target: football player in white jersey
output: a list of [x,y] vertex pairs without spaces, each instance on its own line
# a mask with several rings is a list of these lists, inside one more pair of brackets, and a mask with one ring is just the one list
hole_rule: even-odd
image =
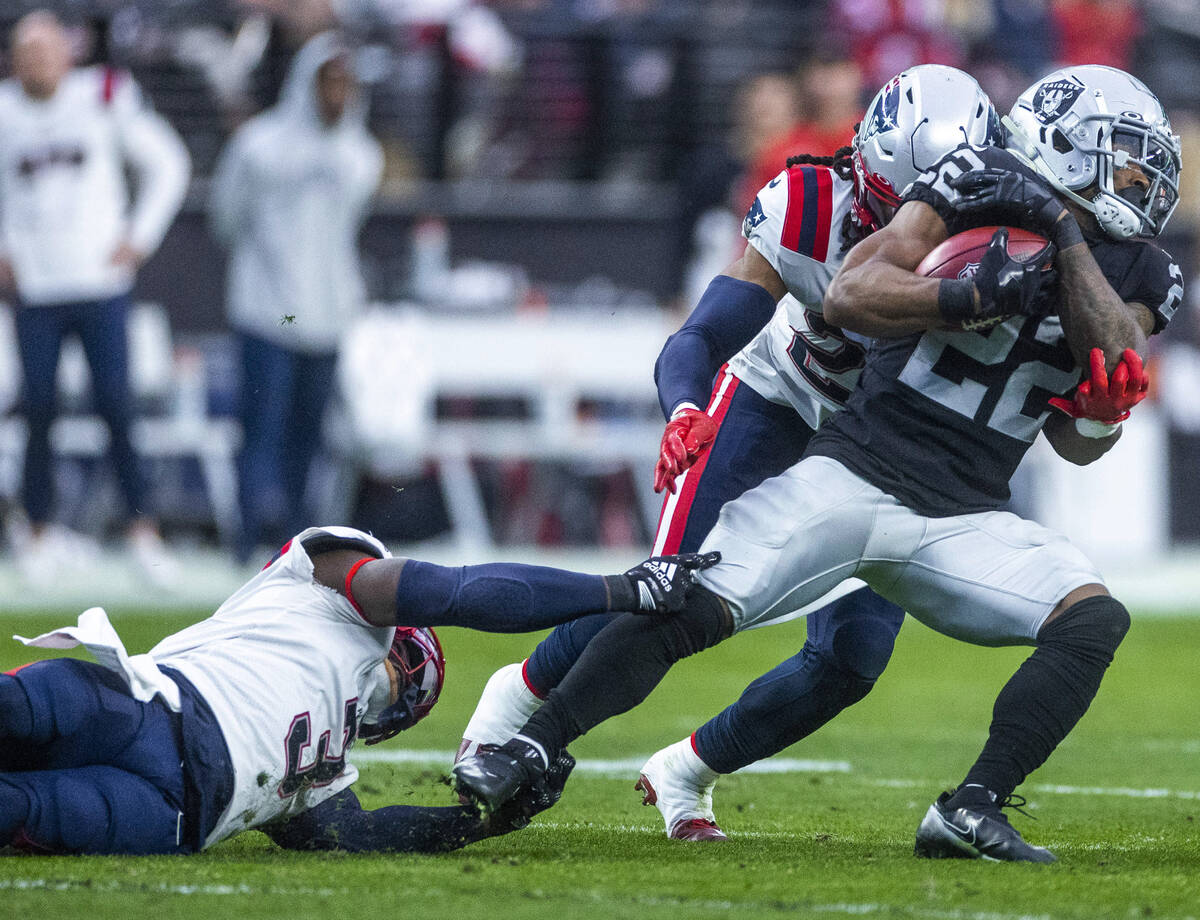
[[[892,222],[851,250],[825,294],[826,319],[877,337],[847,405],[814,434],[801,461],[724,505],[701,549],[722,552],[667,630],[642,629],[631,617],[618,618],[597,635],[547,701],[506,745],[476,754],[454,766],[458,789],[493,808],[541,774],[551,755],[593,726],[643,700],[675,660],[814,601],[849,576],[858,576],[933,629],[977,645],[1034,645],[1035,649],[997,696],[986,745],[960,785],[931,804],[916,834],[916,856],[1054,862],[1051,851],[1025,842],[1000,809],[1022,802],[1013,792],[1045,760],[1085,713],[1130,623],[1129,613],[1107,590],[1096,567],[1061,535],[1003,510],[1012,471],[1041,431],[1059,454],[1075,464],[1092,463],[1112,447],[1130,410],[1146,395],[1139,352],[1170,320],[1182,298],[1182,273],[1169,255],[1153,243],[1178,203],[1180,148],[1161,103],[1139,80],[1113,68],[1081,65],[1050,74],[1023,93],[1007,122],[1010,148],[964,145],[948,154],[910,186]],[[914,273],[923,258],[948,237],[974,227],[997,227],[972,277],[939,280]],[[1051,242],[1024,262],[1009,254],[1008,225],[1034,230]]]
[[[869,340],[830,325],[821,314],[824,292],[850,246],[888,221],[905,187],[948,152],[966,142],[985,146],[996,139],[1000,124],[992,104],[972,77],[952,67],[922,64],[898,75],[876,94],[850,146],[829,157],[796,156],[758,195],[743,223],[745,254],[714,280],[682,329],[668,340],[654,370],[667,423],[655,477],[656,490],[668,490],[653,551],[675,552],[698,546],[711,529],[723,504],[798,462],[812,433],[845,402],[863,367]],[[660,807],[669,837],[691,840],[723,839],[710,803],[717,776],[774,754],[807,735],[869,692],[889,659],[904,611],[854,580],[840,589],[845,595],[812,603],[804,649],[749,685],[739,701],[644,766],[639,782],[647,801]],[[472,752],[479,742],[502,743],[512,736],[568,671],[606,619],[594,616],[560,626],[522,663],[495,673],[465,731],[460,757]]]
[[[22,367],[23,408],[29,430],[24,459],[22,498],[32,529],[31,539],[17,542],[18,563],[34,582],[51,582],[65,554],[50,525],[54,503],[50,431],[57,409],[56,372],[64,336],[77,335],[90,366],[93,403],[110,430],[110,451],[128,518],[130,547],[148,576],[161,583],[175,567],[166,555],[151,517],[146,484],[130,440],[131,410],[128,376],[127,318],[136,270],[158,247],[186,194],[190,167],[186,148],[168,124],[147,106],[129,73],[109,67],[72,68],[70,36],[52,13],[36,10],[19,20],[12,33],[13,77],[0,83],[0,293],[11,287],[16,293],[16,331]],[[136,177],[136,192],[125,181],[127,167]]]
[[534,566],[503,563],[452,568],[391,556],[377,539],[348,527],[323,527],[304,530],[209,618],[164,639],[147,654],[129,656],[101,608],[86,611],[75,625],[22,642],[60,649],[82,644],[98,661],[59,659],[37,662],[0,676],[0,843],[55,853],[182,853],[199,851],[241,831],[258,827],[285,848],[423,852],[450,849],[521,826],[556,799],[573,761],[564,754],[547,780],[533,784],[511,808],[482,821],[472,808],[387,807],[364,812],[350,788],[359,774],[346,757],[357,737],[375,744],[418,722],[436,702],[444,676],[442,652],[432,626],[456,625],[496,632],[534,630],[589,613],[620,609],[659,614],[680,610],[696,569],[715,560],[692,555],[649,560],[619,576],[596,576]]

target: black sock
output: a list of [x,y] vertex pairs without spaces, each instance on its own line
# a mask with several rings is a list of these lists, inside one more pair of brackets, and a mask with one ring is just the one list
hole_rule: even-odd
[[619,616],[595,636],[559,685],[550,692],[546,702],[530,719],[519,733],[541,743],[550,757],[597,724],[636,706],[656,687],[674,662],[718,643],[732,633],[732,621],[726,604],[709,590],[699,586],[692,589],[686,609],[674,616]]
[[983,786],[1003,801],[1033,770],[1040,766],[1084,714],[1098,690],[1103,675],[1129,626],[1129,615],[1121,603],[1108,596],[1098,596],[1079,601],[1043,628],[1038,635],[1038,647],[1000,692],[995,704],[987,743],[963,783]]

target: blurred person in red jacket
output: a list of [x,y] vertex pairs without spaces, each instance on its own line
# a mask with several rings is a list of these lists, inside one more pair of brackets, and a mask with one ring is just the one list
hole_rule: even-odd
[[810,152],[820,155],[832,155],[837,149],[850,143],[862,110],[863,76],[860,66],[847,54],[836,51],[818,51],[802,65],[795,80],[788,81],[797,114],[793,123],[785,132],[761,137],[754,156],[747,159],[748,167],[738,204],[748,208],[755,196],[778,172],[778,165],[796,152]]
[[1137,0],[1055,0],[1052,6],[1052,17],[1057,34],[1059,67],[1085,63],[1105,65],[1126,70],[1131,69],[1135,44],[1142,31],[1143,13]]

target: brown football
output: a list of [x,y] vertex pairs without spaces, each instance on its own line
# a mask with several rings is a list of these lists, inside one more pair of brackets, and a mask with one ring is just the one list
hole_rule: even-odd
[[[927,254],[914,271],[918,275],[948,279],[968,278],[972,277],[998,226],[988,226],[970,229],[948,238]],[[1014,227],[1009,227],[1008,251],[1016,259],[1027,259],[1039,251],[1048,243],[1045,238],[1035,233]]]

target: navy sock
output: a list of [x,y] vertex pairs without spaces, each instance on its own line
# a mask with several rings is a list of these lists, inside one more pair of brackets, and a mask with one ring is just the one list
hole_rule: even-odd
[[842,669],[807,646],[804,650],[752,682],[737,701],[698,729],[695,741],[697,751],[706,764],[718,773],[730,773],[775,754],[810,734],[846,707],[862,699],[875,684]]

